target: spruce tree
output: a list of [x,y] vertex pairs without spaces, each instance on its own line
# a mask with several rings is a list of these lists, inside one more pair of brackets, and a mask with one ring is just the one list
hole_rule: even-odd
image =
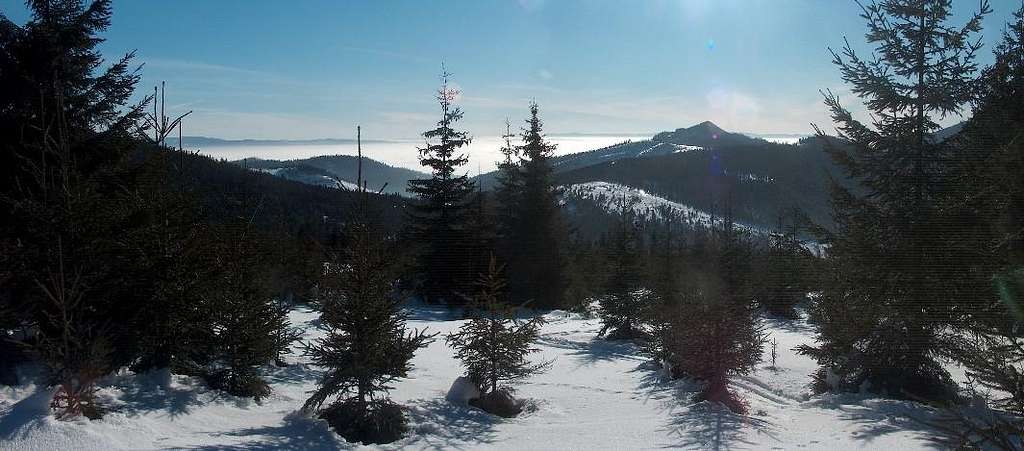
[[501,416],[514,416],[521,411],[521,403],[511,400],[512,387],[507,384],[540,372],[547,367],[548,363],[532,364],[526,357],[540,350],[532,346],[537,338],[544,319],[540,315],[527,320],[518,319],[515,310],[509,304],[503,291],[505,284],[495,258],[491,257],[487,272],[482,274],[477,283],[479,291],[474,300],[474,315],[456,332],[449,334],[446,338],[447,344],[455,349],[456,355],[466,369],[466,374],[482,393],[479,404],[484,409]]
[[287,313],[274,298],[265,281],[266,273],[257,244],[261,238],[251,233],[245,224],[223,226],[217,233],[218,252],[212,256],[216,267],[222,268],[201,295],[205,308],[212,337],[209,350],[213,352],[204,375],[211,386],[237,396],[253,397],[258,403],[272,390],[260,376],[260,367],[276,361],[292,342],[287,337],[296,337],[290,330]]
[[559,205],[558,190],[554,184],[551,157],[554,147],[544,137],[536,103],[530,103],[530,117],[521,135],[520,186],[515,202],[514,229],[508,238],[508,246],[515,246],[508,258],[508,268],[511,292],[514,298],[530,302],[537,308],[557,308],[563,305],[566,285],[564,247],[567,236]]
[[971,40],[989,9],[986,3],[960,28],[950,25],[950,0],[893,0],[862,6],[868,29],[867,42],[876,46],[877,57],[865,60],[848,43],[841,53],[833,52],[834,61],[853,92],[861,97],[875,118],[871,125],[860,122],[829,92],[824,96],[841,137],[849,141],[849,147],[832,146],[829,153],[857,185],[855,189],[835,182],[831,190],[836,229],[822,238],[829,246],[832,281],[812,310],[812,318],[819,326],[818,346],[803,346],[800,351],[815,358],[822,366],[817,378],[821,389],[857,390],[865,387],[880,394],[936,400],[953,398],[952,380],[935,358],[938,332],[951,323],[955,312],[950,283],[957,277],[949,252],[950,229],[940,219],[936,201],[947,179],[942,163],[949,148],[931,137],[938,126],[934,120],[958,113],[974,93],[975,54],[981,44]]
[[769,314],[790,319],[798,317],[796,307],[807,295],[809,282],[806,262],[812,257],[803,246],[799,238],[802,216],[796,208],[790,210],[788,225],[784,224],[784,218],[780,214],[778,230],[770,235],[765,257],[765,273],[763,289],[759,295],[759,303]]
[[419,149],[420,164],[429,169],[432,178],[409,181],[408,191],[417,198],[410,211],[409,224],[411,238],[422,244],[417,263],[420,294],[430,301],[442,300],[453,303],[460,302],[471,287],[474,276],[472,272],[473,261],[469,225],[472,208],[471,203],[474,185],[467,175],[458,173],[468,160],[459,150],[471,141],[467,132],[455,130],[455,125],[463,116],[462,110],[454,104],[459,92],[449,85],[450,73],[442,72],[442,85],[436,97],[441,108],[441,117],[436,127],[423,133],[426,143],[425,147]]
[[[366,443],[387,443],[398,439],[406,428],[402,410],[388,400],[387,395],[393,382],[407,376],[412,367],[410,362],[416,350],[427,345],[433,338],[422,330],[407,331],[405,325],[406,317],[394,292],[392,271],[386,243],[377,228],[368,223],[365,214],[365,200],[360,200],[357,216],[346,228],[347,245],[343,253],[337,253],[327,264],[320,291],[321,323],[325,336],[308,345],[306,351],[313,363],[326,369],[313,395],[304,403],[304,410],[319,413],[337,432],[348,440]],[[320,409],[327,401],[332,401],[326,409]],[[365,190],[360,190],[360,198],[365,199]]]
[[952,157],[954,182],[943,196],[943,206],[949,221],[972,226],[958,237],[961,276],[957,281],[961,291],[969,294],[971,301],[959,324],[946,335],[946,355],[962,364],[976,394],[988,394],[990,406],[1014,414],[1008,417],[997,411],[987,417],[952,411],[946,423],[951,447],[1001,447],[1012,450],[1012,437],[1024,437],[1024,341],[1019,326],[1024,317],[1021,306],[1024,301],[1024,204],[1024,8],[1023,4],[1004,32],[1002,40],[995,50],[995,62],[987,68],[979,81],[980,95],[972,117],[959,134],[949,139],[958,152]]
[[761,360],[766,337],[749,294],[749,244],[727,215],[721,228],[714,231],[715,236],[705,252],[694,255],[698,264],[686,274],[675,303],[665,310],[661,325],[653,330],[655,338],[648,347],[648,352],[670,364],[672,376],[687,376],[702,382],[703,387],[697,399],[721,403],[739,414],[747,410],[743,400],[729,390],[728,383],[733,376],[750,373]]
[[619,204],[620,216],[613,231],[608,252],[610,261],[606,292],[600,299],[600,314],[603,324],[599,335],[606,335],[611,339],[633,339],[643,335],[642,325],[644,318],[644,309],[649,301],[646,291],[642,291],[642,278],[640,246],[635,214],[633,209],[636,202],[636,198],[623,198]]
[[500,151],[505,158],[497,163],[496,184],[494,191],[494,198],[497,205],[496,212],[496,233],[498,241],[498,251],[503,260],[510,261],[517,250],[517,246],[514,242],[519,208],[518,202],[522,187],[520,159],[520,150],[518,146],[513,145],[512,140],[515,136],[511,129],[511,123],[506,119],[506,131],[501,137],[504,143]]
[[467,224],[468,230],[469,258],[471,258],[469,271],[476,274],[485,274],[488,270],[490,260],[494,254],[497,241],[496,226],[490,198],[484,190],[479,186],[473,202],[475,204]]
[[[105,65],[98,49],[102,33],[111,23],[110,1],[83,2],[69,0],[27,2],[33,16],[21,27],[0,16],[0,134],[4,137],[0,142],[0,242],[11,270],[1,289],[0,302],[18,301],[14,324],[34,331],[36,348],[50,383],[59,388],[53,404],[59,417],[99,414],[99,409],[85,407],[95,379],[133,359],[134,320],[144,302],[149,275],[142,271],[125,238],[146,221],[134,196],[137,182],[129,162],[144,103],[132,105],[129,100],[140,73],[131,67],[132,53]],[[0,361],[18,355],[3,352]]]

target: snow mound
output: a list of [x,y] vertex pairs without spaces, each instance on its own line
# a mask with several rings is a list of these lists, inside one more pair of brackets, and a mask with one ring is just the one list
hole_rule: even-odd
[[469,378],[464,376],[459,376],[452,384],[445,397],[449,401],[459,405],[468,406],[471,399],[476,399],[480,397],[481,393],[477,386]]

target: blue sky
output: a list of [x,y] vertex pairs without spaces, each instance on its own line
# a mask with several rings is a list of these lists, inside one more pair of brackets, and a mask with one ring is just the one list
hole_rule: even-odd
[[[435,121],[439,112],[433,99],[442,60],[454,77],[465,113],[463,127],[478,137],[500,134],[506,116],[520,124],[531,98],[538,102],[549,133],[648,133],[710,120],[729,130],[762,133],[809,133],[811,122],[830,125],[818,89],[846,93],[826,49],[840,46],[845,35],[854,43],[863,42],[864,25],[853,0],[721,0],[579,1],[559,0],[387,1],[115,0],[113,22],[101,50],[111,58],[134,48],[145,65],[142,91],[165,79],[173,111],[196,110],[186,125],[185,134],[232,138],[285,139],[351,136],[355,125],[362,124],[365,136],[383,139],[415,137]],[[991,60],[989,50],[1019,1],[992,0],[993,13],[987,17],[982,63]],[[0,0],[3,13],[19,24],[28,18],[21,0]],[[954,1],[959,24],[977,4],[976,0]]]

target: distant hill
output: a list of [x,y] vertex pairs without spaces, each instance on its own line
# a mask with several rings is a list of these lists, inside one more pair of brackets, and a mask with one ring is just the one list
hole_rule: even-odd
[[[272,174],[284,178],[309,184],[341,188],[350,188],[355,186],[358,176],[358,157],[348,155],[332,155],[293,160],[269,160],[254,158],[248,158],[233,162],[238,165]],[[362,166],[363,178],[371,191],[377,191],[384,187],[384,193],[408,195],[406,188],[410,179],[428,178],[426,174],[408,169],[395,167],[364,157]]]
[[[216,160],[202,155],[176,152],[169,157],[175,158],[172,166],[182,170],[169,169],[172,183],[183,183],[201,204],[204,217],[214,222],[243,216],[250,217],[255,226],[267,228],[284,228],[293,232],[326,233],[335,225],[347,221],[356,206],[356,195],[351,192],[298,182],[256,171],[248,170],[237,164]],[[370,195],[369,200],[370,213],[384,227],[395,231],[401,224],[405,200],[398,195]],[[139,158],[148,158],[151,152],[168,152],[142,147]],[[248,199],[247,204],[238,199]]]
[[[761,140],[733,140],[731,144],[721,144],[706,149],[641,158],[622,159],[584,167],[556,175],[559,184],[570,185],[592,182],[609,182],[636,188],[709,214],[724,215],[729,210],[736,221],[770,229],[776,226],[780,214],[792,207],[800,207],[815,223],[831,226],[828,183],[830,173],[838,176],[839,172],[832,162],[821,138],[805,138],[797,145],[773,143]],[[835,145],[844,145],[836,140]]]
[[[618,160],[656,157],[671,154],[703,149],[707,147],[715,147],[763,143],[767,141],[737,133],[726,132],[710,121],[706,121],[687,128],[680,128],[673,131],[658,133],[648,140],[627,141],[602,148],[552,158],[553,166],[555,173],[567,172],[584,167],[603,164]],[[486,190],[493,188],[495,172],[491,172],[476,177]]]
[[[326,145],[353,144],[357,141],[353,139],[337,138],[307,139],[305,140],[262,140],[250,139],[232,140],[199,136],[184,136],[182,139],[182,145],[187,148],[199,148],[213,146],[270,146],[293,145]],[[168,144],[177,145],[177,139],[170,139]],[[378,140],[365,140],[364,138],[363,142],[387,142]]]

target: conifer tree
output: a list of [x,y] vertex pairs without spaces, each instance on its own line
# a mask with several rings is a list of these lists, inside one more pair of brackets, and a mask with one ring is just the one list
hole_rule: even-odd
[[[406,331],[406,318],[393,291],[393,276],[385,242],[378,231],[367,222],[365,208],[365,189],[361,188],[357,218],[346,227],[347,245],[342,255],[336,254],[328,264],[322,280],[320,293],[321,323],[326,335],[307,346],[307,354],[315,364],[326,369],[315,392],[304,404],[304,410],[319,413],[337,432],[348,440],[366,443],[385,443],[397,440],[406,429],[402,411],[386,398],[392,382],[407,376],[412,367],[410,361],[418,349],[427,345],[434,337],[421,330]],[[333,400],[328,407],[320,410],[324,403]]]
[[974,390],[991,395],[990,406],[1014,414],[1010,417],[994,411],[988,418],[952,411],[946,424],[952,447],[966,447],[1013,449],[1013,437],[1024,437],[1024,341],[1019,326],[1024,317],[1024,221],[1021,214],[1024,209],[1024,8],[1024,4],[1015,13],[995,51],[995,62],[987,68],[979,81],[980,95],[972,117],[959,134],[949,139],[957,152],[952,157],[952,183],[942,199],[947,221],[968,226],[956,241],[961,276],[957,284],[972,300],[957,327],[945,335],[946,355],[962,364]]
[[494,197],[497,205],[496,214],[496,230],[499,246],[498,250],[501,257],[507,261],[511,260],[517,247],[513,240],[515,236],[517,215],[519,209],[518,200],[521,193],[520,150],[518,146],[513,145],[512,140],[516,135],[512,133],[510,120],[506,119],[506,131],[501,137],[504,143],[500,151],[505,158],[497,163],[496,184],[494,191]]
[[643,350],[660,362],[671,364],[671,354],[667,352],[668,344],[678,339],[674,325],[679,322],[677,315],[682,314],[681,304],[684,290],[683,277],[686,272],[683,250],[682,224],[683,220],[681,213],[666,207],[657,213],[662,220],[660,234],[656,234],[652,242],[652,260],[654,268],[644,273],[649,275],[646,281],[651,291],[649,303],[643,310],[644,320],[649,330]]
[[868,27],[867,42],[876,46],[877,57],[865,60],[848,43],[841,53],[832,52],[843,78],[876,117],[871,125],[860,122],[829,92],[824,97],[842,138],[849,140],[849,147],[831,147],[830,154],[858,186],[855,190],[835,182],[831,191],[836,229],[822,238],[829,244],[832,280],[812,312],[812,319],[820,326],[818,346],[804,346],[800,349],[823,365],[817,377],[821,389],[857,390],[863,387],[888,396],[937,400],[953,398],[952,380],[935,358],[938,332],[952,323],[956,304],[950,284],[957,276],[948,251],[949,231],[940,219],[936,200],[948,179],[941,162],[949,148],[931,137],[938,118],[959,113],[975,92],[971,77],[976,68],[974,60],[981,43],[972,41],[989,9],[986,2],[961,28],[950,25],[950,0],[893,0],[861,6]]
[[801,226],[802,216],[797,209],[791,209],[789,217],[789,225],[784,225],[784,218],[780,214],[778,230],[769,236],[768,248],[766,252],[766,262],[764,288],[760,294],[759,304],[770,314],[785,318],[797,318],[796,305],[804,299],[808,291],[808,277],[805,263],[810,257],[809,252],[803,248],[798,236]]
[[600,299],[600,314],[603,324],[600,334],[612,339],[632,339],[643,335],[642,326],[644,319],[644,308],[649,301],[641,285],[642,281],[640,248],[635,213],[633,209],[636,202],[636,198],[623,198],[619,204],[620,217],[615,226],[608,251],[610,263],[606,292]]
[[521,135],[520,186],[515,202],[514,229],[507,239],[515,249],[508,257],[508,268],[511,292],[514,298],[529,301],[535,308],[557,308],[563,304],[566,285],[564,247],[567,235],[559,206],[558,191],[554,184],[551,157],[554,147],[544,137],[536,103],[530,103],[530,117]]
[[496,228],[490,197],[478,185],[478,191],[475,195],[474,206],[467,225],[469,233],[468,238],[470,247],[469,256],[471,260],[470,271],[477,274],[484,274],[488,271],[490,259],[494,254],[497,241]]
[[547,367],[548,363],[532,364],[526,357],[540,350],[532,346],[537,338],[544,319],[540,315],[525,321],[517,318],[515,310],[509,305],[503,291],[505,284],[495,258],[491,257],[487,273],[482,273],[477,283],[479,291],[474,300],[474,315],[456,332],[449,334],[446,338],[447,344],[455,349],[457,358],[463,363],[468,377],[481,391],[481,407],[503,416],[513,416],[522,409],[518,402],[498,409],[487,409],[496,405],[495,401],[488,402],[488,398],[503,396],[510,397],[512,389],[508,384],[542,371]]
[[457,173],[468,160],[459,150],[471,141],[467,132],[455,130],[455,125],[463,116],[462,110],[454,104],[459,92],[449,85],[450,73],[442,72],[442,85],[437,95],[442,115],[436,127],[423,133],[426,143],[425,147],[419,149],[420,164],[429,169],[432,178],[409,181],[408,191],[417,198],[410,212],[409,224],[411,237],[422,245],[417,264],[417,274],[421,278],[419,292],[429,300],[442,300],[455,303],[461,300],[471,287],[474,276],[472,272],[472,247],[469,243],[469,225],[474,184],[466,175]]
[[201,296],[209,316],[209,326],[212,333],[210,350],[212,354],[205,377],[211,386],[237,396],[251,396],[258,402],[270,393],[270,388],[259,374],[261,366],[275,362],[291,343],[287,337],[296,337],[290,330],[286,309],[282,309],[265,283],[265,275],[256,243],[258,238],[250,234],[247,225],[228,226],[218,232],[219,250],[213,257],[216,267],[227,269],[219,272]]
[[[32,16],[23,27],[0,16],[0,134],[5,138],[0,141],[0,243],[12,270],[1,289],[0,300],[18,300],[15,324],[32,329],[48,382],[59,388],[53,405],[59,417],[100,414],[99,408],[85,408],[94,380],[132,359],[134,319],[143,303],[148,274],[141,272],[124,238],[144,222],[133,196],[136,183],[128,163],[144,103],[133,105],[128,102],[140,73],[131,67],[132,53],[105,65],[97,48],[103,40],[99,35],[110,25],[110,1],[28,1]],[[16,355],[3,352],[0,361]]]
[[654,330],[655,338],[648,347],[648,352],[668,362],[674,376],[688,376],[704,383],[699,399],[722,403],[735,412],[742,413],[746,408],[742,400],[729,390],[728,383],[731,377],[749,373],[761,359],[766,337],[747,289],[749,245],[727,215],[722,227],[714,232],[715,236],[706,254],[697,256],[701,264],[687,274],[676,303],[664,312],[663,324]]

